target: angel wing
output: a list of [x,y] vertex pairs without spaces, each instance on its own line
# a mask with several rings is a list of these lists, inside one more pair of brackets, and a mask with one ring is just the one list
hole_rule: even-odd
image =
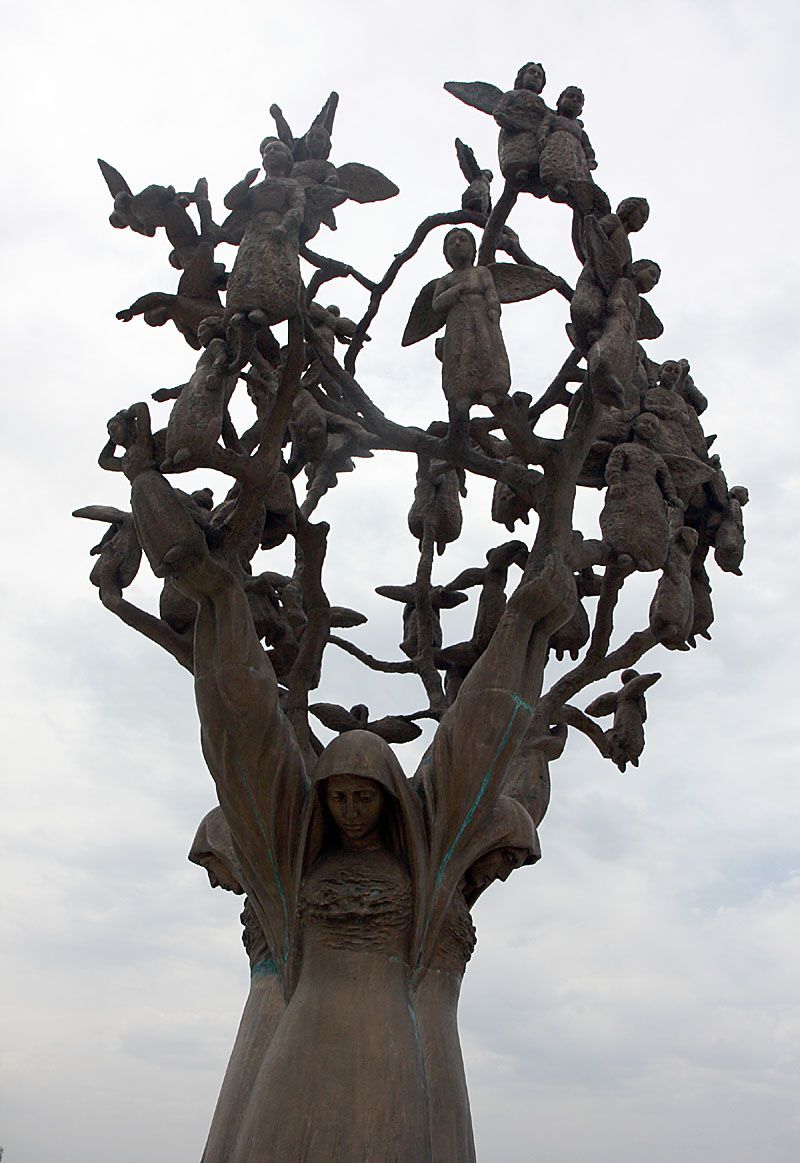
[[[294,156],[297,143],[280,107],[276,104],[272,104],[269,111],[276,125],[276,131],[280,140],[291,149]],[[299,160],[296,155],[294,160]]]
[[450,586],[434,586],[431,590],[431,601],[434,609],[452,609],[465,602],[468,601],[468,595],[453,589],[452,585]]
[[361,613],[350,608],[338,606],[333,606],[330,610],[330,620],[332,628],[349,628],[367,623],[367,617]]
[[355,162],[351,162],[337,167],[338,182],[340,187],[346,191],[349,198],[357,203],[366,203],[384,200],[396,196],[400,189],[389,179],[375,168]]
[[601,695],[590,703],[585,710],[586,714],[595,718],[605,717],[612,714],[616,711],[618,696],[618,692],[614,691]]
[[669,453],[661,453],[669,471],[676,489],[681,494],[711,480],[714,475],[714,470],[711,465],[693,457]]
[[342,204],[348,197],[347,191],[341,186],[314,183],[304,188],[306,205],[318,214],[322,214]]
[[389,599],[406,603],[406,604],[413,603],[414,599],[415,589],[413,585],[400,586],[392,585],[384,585],[375,588],[376,593]]
[[310,712],[329,729],[340,733],[357,729],[362,725],[350,711],[339,705],[327,703],[317,703],[309,706]]
[[455,148],[461,171],[467,181],[471,182],[481,176],[481,171],[472,148],[465,143],[461,139],[455,138]]
[[481,584],[484,580],[484,568],[480,567],[468,567],[460,572],[457,576],[446,588],[450,590],[456,591],[474,587]]
[[422,729],[417,724],[399,716],[386,716],[378,720],[370,722],[366,725],[367,730],[379,736],[389,743],[403,743],[411,741],[419,737],[422,733]]
[[563,281],[543,266],[529,267],[511,263],[492,263],[487,266],[493,276],[501,303],[510,303],[534,298],[560,286]]
[[200,244],[182,272],[178,285],[178,294],[193,298],[220,303],[217,287],[220,264],[214,262],[213,247],[207,244]]
[[595,274],[597,281],[606,293],[610,293],[615,283],[623,273],[620,255],[610,242],[608,237],[599,226],[597,216],[587,214],[583,223],[583,242],[587,258]]
[[109,524],[121,524],[127,519],[131,517],[131,514],[118,509],[112,506],[98,505],[89,505],[73,511],[72,516],[82,518],[105,522]]
[[652,307],[646,299],[640,297],[640,309],[637,327],[637,339],[657,339],[663,334],[664,328],[663,324],[654,311]]
[[250,219],[250,215],[248,211],[237,209],[230,212],[221,224],[220,231],[220,240],[234,246],[238,246],[241,242]]
[[420,341],[435,333],[443,327],[446,321],[446,313],[434,310],[433,305],[434,290],[439,280],[435,278],[425,285],[419,293],[412,307],[401,342],[404,347]]
[[98,158],[98,164],[109,191],[114,199],[120,193],[127,193],[132,195],[132,191],[124,178],[117,170],[102,159]]
[[332,134],[334,121],[336,112],[338,106],[339,96],[337,92],[332,91],[321,109],[312,122],[312,126],[319,125],[326,129],[329,134]]
[[660,678],[661,674],[657,672],[652,674],[638,675],[624,683],[622,689],[619,693],[621,698],[634,700],[644,695],[648,689],[654,685]]
[[480,81],[468,82],[444,82],[444,89],[462,102],[487,114],[492,115],[497,104],[503,93],[498,87],[490,83]]

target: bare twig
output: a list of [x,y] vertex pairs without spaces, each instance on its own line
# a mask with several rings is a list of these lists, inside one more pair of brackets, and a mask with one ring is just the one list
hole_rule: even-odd
[[373,670],[388,673],[408,674],[415,673],[414,663],[410,660],[391,662],[377,659],[349,641],[333,634],[329,634],[328,641],[351,655]]

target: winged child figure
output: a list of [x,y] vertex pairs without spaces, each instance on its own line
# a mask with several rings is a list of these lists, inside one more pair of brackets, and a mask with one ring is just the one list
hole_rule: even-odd
[[511,383],[510,366],[500,326],[501,304],[534,298],[556,287],[556,278],[543,268],[532,269],[512,264],[492,263],[487,266],[475,265],[477,249],[474,237],[468,230],[457,227],[446,233],[443,250],[452,272],[425,285],[413,305],[402,341],[402,346],[409,346],[446,327],[442,350],[442,387],[448,403],[456,412],[467,412],[472,405],[482,403],[491,407],[507,394]]

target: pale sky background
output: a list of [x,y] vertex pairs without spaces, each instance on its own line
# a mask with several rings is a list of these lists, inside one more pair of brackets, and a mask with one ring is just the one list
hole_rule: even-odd
[[[714,572],[715,637],[688,655],[655,650],[645,666],[665,675],[649,695],[648,745],[639,770],[621,774],[575,736],[553,772],[554,800],[541,830],[544,860],[489,892],[475,912],[480,942],[464,986],[461,1022],[480,1163],[530,1159],[561,1163],[794,1163],[800,1153],[800,789],[797,778],[798,530],[797,6],[789,3],[475,3],[210,3],[58,4],[39,1],[5,10],[2,76],[6,148],[2,187],[6,271],[2,452],[6,498],[2,694],[6,762],[0,847],[5,895],[1,929],[0,1138],[7,1163],[197,1163],[249,981],[237,923],[240,901],[217,890],[184,858],[199,819],[215,801],[200,753],[189,675],[102,609],[87,577],[100,527],[70,519],[71,509],[89,503],[126,504],[124,483],[96,468],[107,418],[121,407],[189,377],[195,356],[174,330],[118,323],[113,314],[146,290],[175,288],[166,241],[111,230],[97,155],[119,167],[136,190],[153,181],[188,189],[205,174],[217,209],[226,190],[255,164],[274,100],[301,133],[333,87],[341,93],[332,160],[373,163],[402,188],[393,202],[339,210],[339,233],[321,232],[314,245],[379,276],[425,214],[458,206],[463,186],[452,145],[458,134],[495,167],[495,125],[444,93],[442,81],[484,79],[507,89],[524,60],[544,61],[550,102],[568,82],[582,85],[600,183],[613,199],[644,193],[653,211],[635,253],[659,260],[664,276],[650,300],[667,327],[654,358],[689,357],[730,482],[750,486],[744,578]],[[411,458],[375,456],[327,497],[317,514],[334,525],[326,574],[332,601],[364,609],[371,621],[350,636],[385,657],[399,658],[400,607],[373,596],[374,585],[410,580],[417,555],[404,523],[414,484]],[[403,351],[398,340],[418,287],[444,269],[438,235],[395,284],[359,368],[363,385],[391,416],[421,424],[444,412],[431,343]],[[515,386],[539,394],[566,353],[564,301],[551,297],[503,312]],[[413,681],[384,684],[337,656],[318,697],[388,712],[422,705]],[[512,220],[529,252],[575,282],[566,210],[524,198]],[[436,566],[443,582],[509,536],[488,520],[488,490],[474,486],[463,538]],[[324,296],[357,316],[366,306],[363,292],[343,283]],[[625,622],[644,624],[650,589],[642,583],[625,610]],[[445,626],[454,641],[470,613],[458,611]],[[420,748],[399,749],[410,774]]]

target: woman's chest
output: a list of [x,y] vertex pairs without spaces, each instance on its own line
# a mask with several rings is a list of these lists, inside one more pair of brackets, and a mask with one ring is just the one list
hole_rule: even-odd
[[302,883],[300,897],[300,919],[304,942],[309,939],[344,948],[369,947],[378,951],[395,952],[404,946],[412,915],[412,896],[410,880],[404,868],[385,852],[371,854],[343,853],[319,862]]

